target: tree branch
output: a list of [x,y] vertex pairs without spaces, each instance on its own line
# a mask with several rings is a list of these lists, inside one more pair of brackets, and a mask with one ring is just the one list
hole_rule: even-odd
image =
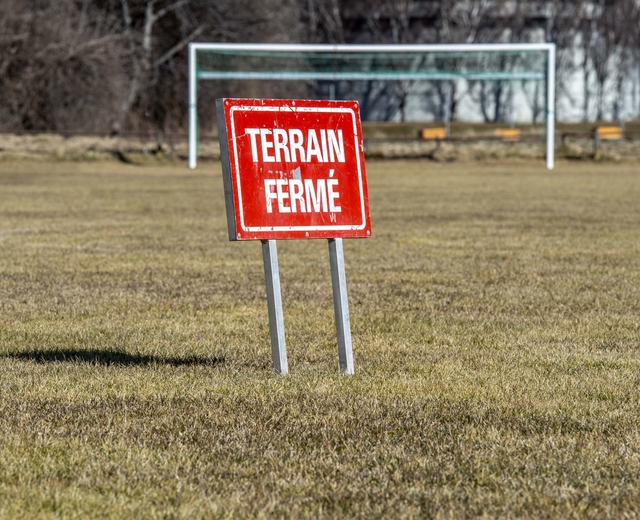
[[152,20],[152,24],[170,12],[175,10],[184,5],[191,2],[193,0],[178,0],[178,1],[158,11],[153,15]]
[[[78,55],[82,51],[106,44],[106,43],[123,39],[124,35],[112,34],[90,40],[71,48],[67,54],[66,59],[69,59],[74,56]],[[62,49],[68,46],[67,41],[62,43],[52,43],[48,45],[35,54],[35,59],[40,59],[48,53],[55,50]]]
[[189,43],[206,29],[206,25],[202,25],[195,30],[188,36],[180,42],[174,46],[162,56],[155,61],[153,66],[157,67],[161,65],[170,59],[176,54],[189,44]]

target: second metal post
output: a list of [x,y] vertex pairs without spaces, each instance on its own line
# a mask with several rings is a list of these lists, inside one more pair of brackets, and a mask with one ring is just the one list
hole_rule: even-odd
[[354,374],[354,366],[350,325],[348,297],[347,296],[346,275],[342,239],[328,239],[332,282],[334,306],[340,368],[346,374]]

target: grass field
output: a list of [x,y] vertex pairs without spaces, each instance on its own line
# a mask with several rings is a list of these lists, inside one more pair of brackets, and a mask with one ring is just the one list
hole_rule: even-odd
[[0,517],[222,518],[233,517],[559,517],[636,518],[640,511],[640,171],[637,165],[560,164],[548,173],[541,162],[500,165],[369,162],[368,171],[374,238],[345,242],[356,376],[339,374],[326,241],[278,243],[291,375],[279,378],[272,373],[262,258],[259,243],[228,243],[219,164],[209,163],[192,172],[181,166],[126,166],[116,163],[0,163]]

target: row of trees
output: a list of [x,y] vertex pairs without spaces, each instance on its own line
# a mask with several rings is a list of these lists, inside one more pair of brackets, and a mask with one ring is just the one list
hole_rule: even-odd
[[[261,0],[1,0],[0,15],[0,131],[110,132],[133,131],[182,131],[186,126],[187,44],[192,41],[350,43],[483,42],[555,41],[558,46],[559,98],[582,111],[583,119],[640,115],[640,97],[636,88],[640,82],[640,0]],[[461,92],[446,97],[442,84],[434,84],[425,99],[425,109],[441,114],[445,98],[450,100],[453,117],[462,96],[469,96],[487,120],[506,118],[507,88],[502,83],[479,83]],[[393,118],[406,111],[407,85],[400,82],[368,87],[366,103],[385,104],[380,117]],[[203,120],[211,118],[212,97],[258,87],[227,84],[213,94],[204,89]],[[263,96],[291,92],[291,86],[260,85]],[[541,113],[534,90],[531,95],[534,118]],[[301,85],[296,94],[318,85]]]

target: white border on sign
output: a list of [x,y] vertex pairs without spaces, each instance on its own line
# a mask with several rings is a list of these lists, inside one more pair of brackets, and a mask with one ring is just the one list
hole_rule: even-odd
[[[249,232],[258,232],[315,231],[348,230],[360,230],[366,228],[366,216],[361,162],[355,111],[351,108],[333,107],[297,107],[292,105],[284,106],[255,106],[237,105],[230,108],[230,117],[234,157],[234,161],[240,218],[240,223],[243,230]],[[233,118],[236,111],[269,111],[278,112],[282,111],[295,112],[318,112],[341,113],[350,113],[352,117],[354,136],[354,147],[356,154],[361,207],[362,223],[357,225],[335,225],[303,226],[283,226],[249,227],[245,226],[240,178],[236,137],[236,131]]]

